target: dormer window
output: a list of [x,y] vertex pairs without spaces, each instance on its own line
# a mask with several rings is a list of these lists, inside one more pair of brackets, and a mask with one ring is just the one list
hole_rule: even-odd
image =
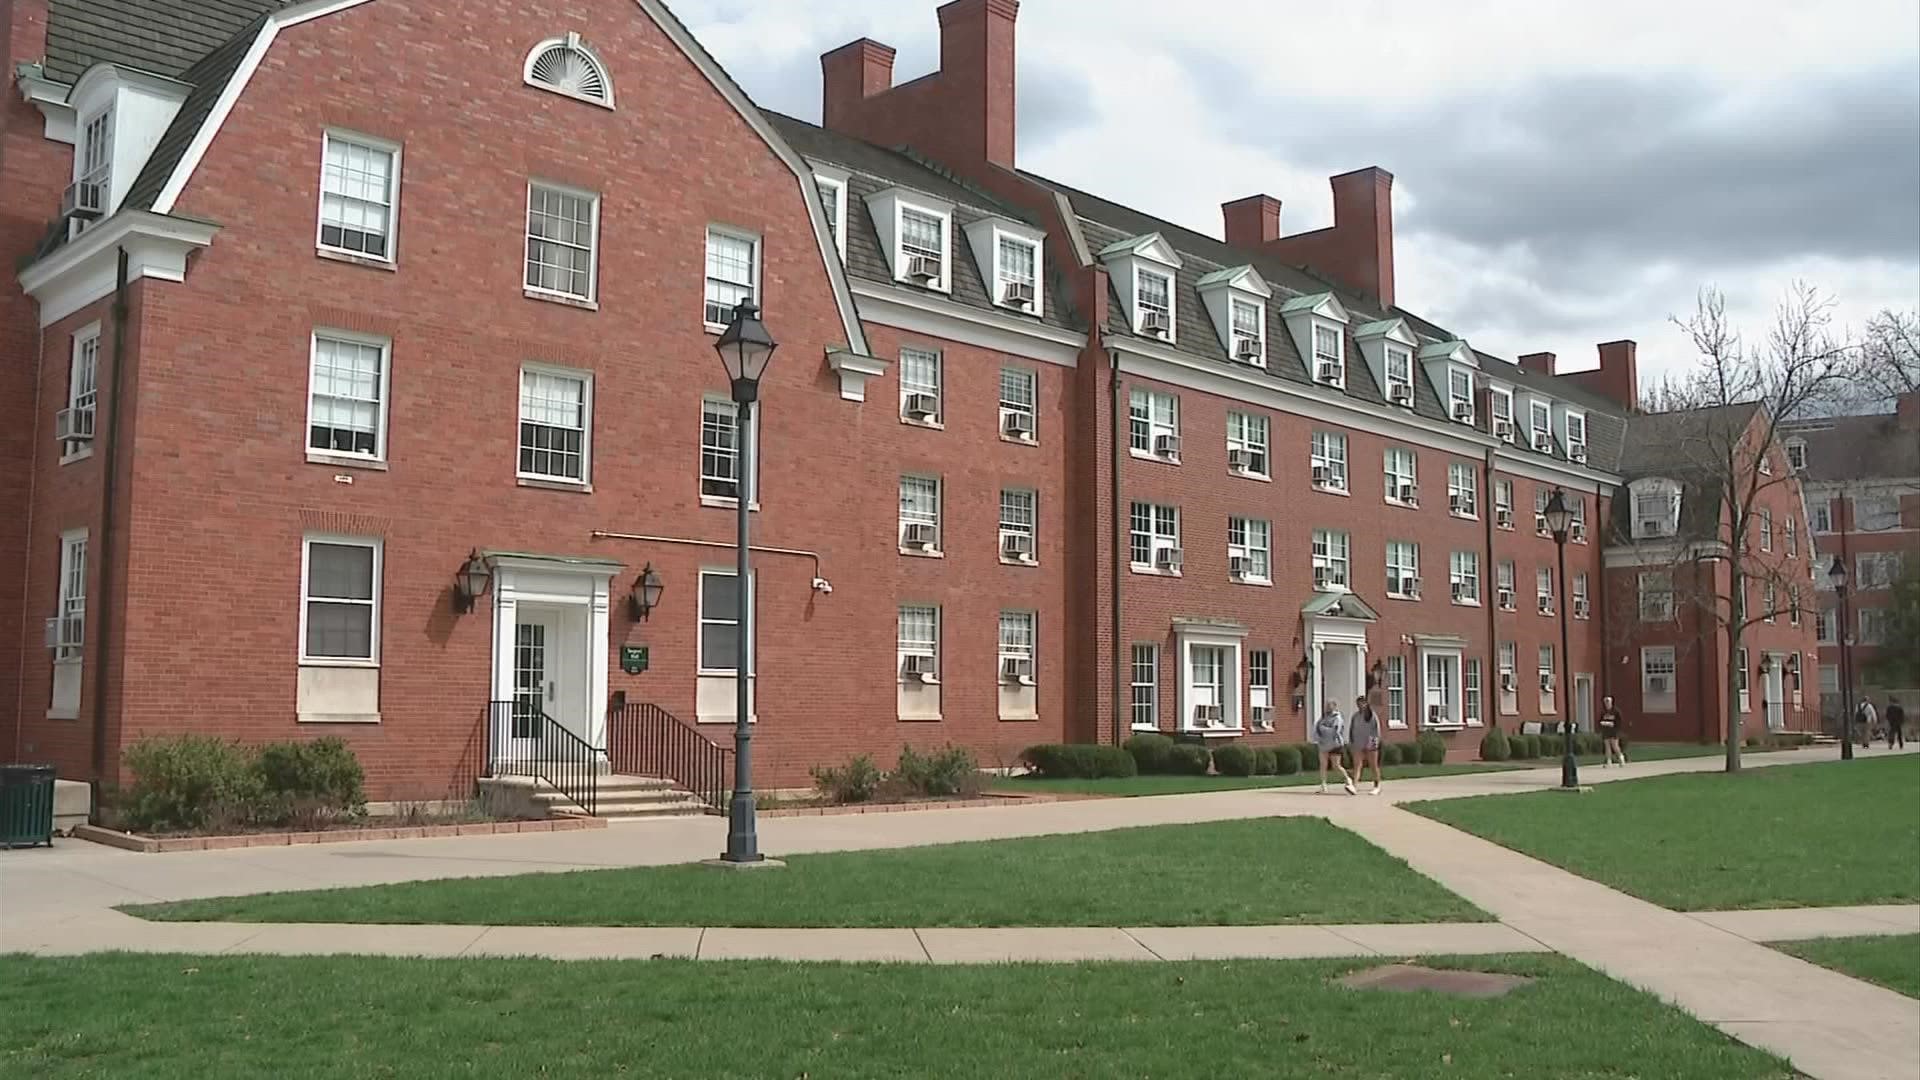
[[1585,414],[1570,411],[1566,415],[1565,436],[1567,455],[1570,461],[1584,464],[1587,459],[1587,435]]
[[1203,276],[1196,282],[1196,290],[1213,321],[1217,334],[1230,360],[1259,367],[1267,366],[1267,303],[1272,297],[1272,290],[1250,265],[1214,271]]
[[598,58],[582,41],[579,33],[569,33],[564,37],[542,42],[530,52],[525,65],[524,80],[529,85],[608,108],[613,108],[611,84],[605,68]]
[[73,217],[75,234],[85,229],[90,221],[107,215],[111,201],[111,172],[114,114],[110,107],[86,122],[83,126],[74,187],[68,195],[66,211]]
[[847,186],[845,177],[815,172],[814,179],[819,198],[827,224],[841,258],[845,259],[847,198]]
[[1510,444],[1515,441],[1514,409],[1513,396],[1510,390],[1498,387],[1490,387],[1488,395],[1492,433]]
[[[866,197],[873,224],[881,242],[881,250],[890,261],[893,279],[943,293],[951,292],[952,268],[951,261],[953,208],[951,204],[902,188],[889,188]],[[988,268],[983,266],[983,278]]]
[[1003,235],[998,241],[996,297],[999,302],[1012,306],[1032,309],[1035,294],[1039,256],[1037,245],[1025,240]]
[[[1346,382],[1345,334],[1349,321],[1348,313],[1331,292],[1297,297],[1284,303],[1280,309],[1296,347],[1305,364],[1307,377],[1317,384],[1344,390]],[[1365,324],[1357,333],[1364,332],[1376,351],[1380,346],[1382,336],[1395,334],[1399,321]],[[1372,358],[1378,375],[1380,359],[1377,350]]]
[[1172,276],[1155,271],[1143,269],[1136,274],[1135,329],[1141,334],[1172,338]]
[[1025,224],[998,217],[983,217],[967,225],[964,229],[984,284],[994,304],[1013,311],[1037,315],[1044,312],[1043,233]]
[[1679,486],[1670,480],[1654,478],[1635,481],[1629,485],[1632,495],[1631,535],[1635,540],[1668,538],[1677,535],[1681,508],[1682,495]]
[[[1100,251],[1099,258],[1107,267],[1118,292],[1133,333],[1172,344],[1177,338],[1177,302],[1175,290],[1175,273],[1183,264],[1180,257],[1159,233],[1150,233],[1112,243]],[[1216,326],[1223,326],[1227,313],[1223,310],[1216,313]]]
[[1415,349],[1419,344],[1418,339],[1407,326],[1404,319],[1395,318],[1365,324],[1354,329],[1352,339],[1389,404],[1412,410],[1415,400]]
[[1236,297],[1231,299],[1231,334],[1233,355],[1235,359],[1259,366],[1265,366],[1264,310],[1260,305]]
[[1411,408],[1413,401],[1413,357],[1409,350],[1390,346],[1385,351],[1386,387],[1388,401]]
[[1807,460],[1806,445],[1804,441],[1796,439],[1786,443],[1786,451],[1790,467],[1793,471],[1798,472],[1805,469]]
[[1471,371],[1460,367],[1450,367],[1448,371],[1449,411],[1450,418],[1458,422],[1470,424],[1475,423],[1474,392],[1474,381]]
[[1530,444],[1534,450],[1541,452],[1551,452],[1553,448],[1553,440],[1551,428],[1551,407],[1549,403],[1536,399],[1529,402],[1530,418],[1529,424]]
[[915,208],[903,207],[900,216],[901,228],[899,250],[900,276],[931,287],[945,278],[946,260],[946,219]]
[[1313,326],[1314,381],[1344,388],[1345,376],[1344,337],[1338,326],[1317,322]]

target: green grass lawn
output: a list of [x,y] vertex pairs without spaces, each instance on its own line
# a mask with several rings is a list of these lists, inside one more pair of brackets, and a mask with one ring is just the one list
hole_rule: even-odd
[[1262,1077],[1526,1078],[1686,1077],[1690,1080],[1782,1078],[1792,1075],[1783,1061],[1734,1041],[1651,997],[1566,960],[1547,956],[1452,958],[1430,963],[1529,974],[1539,981],[1492,1000],[1350,991],[1329,981],[1372,961],[1336,960],[957,967],[670,961],[593,962],[119,955],[62,959],[4,957],[8,977],[0,982],[0,1074],[23,1077],[197,1080],[206,1077],[344,1078],[441,1077],[955,1078]]
[[844,927],[1235,925],[1485,920],[1489,916],[1354,834],[1316,818],[1268,818],[872,851],[792,856],[784,870],[730,874],[695,865],[462,879],[182,902],[125,909],[147,918],[192,921],[347,922],[521,925]]
[[1678,911],[1910,902],[1920,899],[1920,756],[1755,769],[1735,775],[1711,772],[1607,783],[1579,796],[1545,792],[1415,803],[1409,809]]
[[1777,943],[1772,947],[1817,964],[1883,986],[1913,998],[1920,998],[1920,934],[1817,939],[1798,942]]

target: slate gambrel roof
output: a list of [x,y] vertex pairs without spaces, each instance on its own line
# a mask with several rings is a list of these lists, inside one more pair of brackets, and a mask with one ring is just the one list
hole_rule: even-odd
[[185,71],[261,17],[288,5],[293,0],[50,0],[45,65],[46,78],[71,85],[90,67],[98,63],[111,63],[171,77],[181,77]]

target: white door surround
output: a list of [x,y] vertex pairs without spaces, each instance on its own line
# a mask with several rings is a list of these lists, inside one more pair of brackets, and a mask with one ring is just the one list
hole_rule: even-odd
[[[1178,730],[1227,735],[1240,734],[1246,727],[1242,706],[1243,643],[1249,631],[1246,625],[1222,620],[1175,618],[1172,627],[1175,640],[1178,678]],[[1197,722],[1198,710],[1202,705],[1219,707],[1218,719],[1202,724]]]
[[1577,731],[1590,732],[1594,730],[1594,676],[1588,673],[1577,673],[1573,676],[1574,694],[1574,720]]
[[1355,701],[1366,692],[1368,625],[1378,618],[1372,609],[1350,593],[1319,593],[1302,608],[1307,655],[1313,669],[1307,688],[1306,713],[1309,725],[1323,713],[1325,703],[1331,701],[1344,717],[1352,713]]
[[[605,747],[605,704],[608,692],[610,580],[624,565],[610,560],[502,552],[481,552],[492,569],[492,623],[491,700],[510,701],[531,690],[530,673],[521,647],[538,637],[542,701],[552,717],[594,747]],[[513,734],[510,717],[503,716],[490,744],[501,749],[510,745]],[[553,714],[554,706],[571,715]]]
[[[1417,667],[1421,680],[1419,719],[1423,729],[1453,730],[1464,727],[1464,658],[1467,639],[1452,635],[1414,635],[1413,642],[1418,660]],[[1435,719],[1435,708],[1439,708],[1439,718]]]

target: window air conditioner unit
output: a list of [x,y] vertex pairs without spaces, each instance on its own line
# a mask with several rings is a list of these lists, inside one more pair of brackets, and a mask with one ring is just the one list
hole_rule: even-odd
[[1536,512],[1534,518],[1535,531],[1539,535],[1548,535],[1548,523],[1544,512]]
[[1533,436],[1533,448],[1539,452],[1551,452],[1554,446],[1551,434],[1543,432],[1536,432]]
[[1263,348],[1259,339],[1247,336],[1241,336],[1236,339],[1234,350],[1235,359],[1251,362],[1260,360],[1263,356]]
[[1229,576],[1236,580],[1244,580],[1251,576],[1251,570],[1253,562],[1249,557],[1239,556],[1229,556]]
[[1513,671],[1502,671],[1500,674],[1500,688],[1506,692],[1513,692],[1516,688],[1516,679]]
[[1164,547],[1157,550],[1155,554],[1155,564],[1158,569],[1173,572],[1179,572],[1183,566],[1183,550],[1176,547]]
[[1034,562],[1034,540],[1031,535],[1016,533],[1006,533],[1001,538],[1001,548],[1003,557],[1017,562],[1030,563]]
[[1510,420],[1496,419],[1493,426],[1495,436],[1510,444],[1515,441],[1515,434],[1513,425]]
[[903,406],[904,413],[911,419],[929,420],[938,415],[938,402],[936,396],[929,393],[917,392],[907,394]]
[[1139,330],[1141,334],[1165,337],[1169,332],[1169,323],[1166,313],[1158,311],[1148,310],[1142,312],[1139,319]]
[[1450,512],[1457,514],[1464,514],[1469,512],[1467,497],[1463,494],[1450,494],[1449,501]]
[[1500,608],[1511,611],[1515,605],[1514,591],[1510,588],[1499,588],[1497,592],[1497,601]]
[[1451,411],[1452,418],[1456,421],[1470,423],[1474,420],[1474,410],[1472,402],[1453,402]]
[[1554,677],[1552,673],[1542,673],[1540,676],[1540,684],[1542,692],[1552,692],[1554,689]]
[[1313,484],[1317,486],[1326,486],[1330,483],[1331,473],[1330,467],[1323,465],[1313,465],[1311,469],[1311,479]]
[[903,528],[903,546],[928,551],[933,550],[936,540],[936,531],[933,525],[922,523],[908,523]]
[[936,281],[940,278],[942,269],[940,259],[933,256],[916,254],[907,256],[905,277],[911,280],[927,283]]
[[1451,584],[1451,598],[1455,601],[1464,601],[1470,599],[1472,594],[1464,583],[1460,582],[1455,582]]
[[1253,725],[1257,730],[1272,731],[1274,723],[1272,706],[1257,705],[1252,707],[1252,717]]
[[1585,464],[1587,460],[1587,451],[1584,444],[1571,444],[1568,450],[1568,456],[1571,461],[1578,463]]
[[46,648],[53,649],[58,648],[62,642],[64,625],[64,620],[58,616],[46,618],[44,625],[44,644]]
[[938,685],[937,669],[934,657],[922,654],[913,654],[905,657],[903,661],[903,673],[908,680],[930,685]]
[[1647,685],[1647,692],[1651,695],[1663,695],[1670,692],[1669,678],[1662,675],[1648,676]]
[[1590,603],[1586,600],[1582,599],[1580,600],[1575,600],[1574,605],[1573,613],[1576,618],[1585,619],[1590,616]]
[[1204,728],[1213,727],[1222,722],[1222,708],[1217,705],[1202,705],[1194,706],[1194,726]]
[[1010,411],[1004,414],[1002,421],[1003,433],[1010,437],[1024,441],[1032,441],[1034,434],[1034,418],[1032,414],[1024,412]]
[[1496,511],[1496,522],[1501,528],[1512,529],[1514,522],[1514,515],[1511,508],[1501,508]]
[[1015,281],[1006,283],[1003,292],[1003,302],[1009,305],[1032,308],[1035,300],[1035,292],[1033,284],[1027,282]]
[[56,441],[89,442],[93,439],[95,414],[93,408],[68,408],[57,411],[55,419],[55,433]]
[[64,190],[61,208],[62,216],[90,219],[99,218],[106,213],[107,190],[104,184],[96,181],[80,180],[71,184]]
[[1585,540],[1586,534],[1585,523],[1576,521],[1571,523],[1569,531],[1571,539],[1576,542],[1581,542]]
[[1002,657],[1001,670],[1002,681],[1009,684],[1024,686],[1034,685],[1033,662],[1030,658],[1016,657]]
[[1554,609],[1553,600],[1551,596],[1539,596],[1537,599],[1537,607],[1540,614],[1549,615],[1553,613]]
[[1664,520],[1659,519],[1641,519],[1640,524],[1640,535],[1651,537],[1664,536],[1667,531]]
[[1339,367],[1336,363],[1329,361],[1319,361],[1316,366],[1316,379],[1321,382],[1331,384],[1339,382]]
[[1331,582],[1332,574],[1328,566],[1318,565],[1313,568],[1313,580],[1315,589],[1325,591]]
[[1396,384],[1391,385],[1389,392],[1389,398],[1392,403],[1403,406],[1411,406],[1413,402],[1412,388],[1404,384]]
[[1400,484],[1397,491],[1397,497],[1400,501],[1409,505],[1418,505],[1418,495],[1417,484]]
[[1167,435],[1163,434],[1154,436],[1153,447],[1155,455],[1169,459],[1178,459],[1180,452],[1180,437],[1176,435]]
[[1228,451],[1227,457],[1229,469],[1236,472],[1252,472],[1254,464],[1255,456],[1253,452],[1246,450],[1234,449]]
[[1404,595],[1417,599],[1420,594],[1420,581],[1418,577],[1402,577],[1400,584],[1400,592]]

